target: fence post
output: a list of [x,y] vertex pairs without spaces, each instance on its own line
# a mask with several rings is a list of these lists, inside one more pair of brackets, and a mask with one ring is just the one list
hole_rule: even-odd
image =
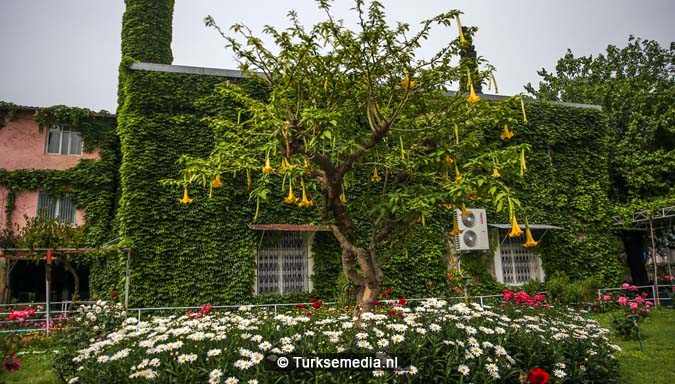
[[481,307],[484,307],[483,296],[480,296],[480,301]]
[[139,308],[138,311],[138,320],[140,323],[141,319],[141,308]]

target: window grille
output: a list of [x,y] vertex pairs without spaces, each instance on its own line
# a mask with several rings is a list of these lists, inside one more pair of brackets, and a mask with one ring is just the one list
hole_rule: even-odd
[[60,223],[67,223],[76,224],[76,209],[75,205],[68,197],[65,193],[59,195],[54,197],[45,192],[40,191],[38,195],[37,212],[37,217],[51,219],[58,218]]
[[308,291],[307,275],[308,267],[308,253],[307,244],[302,232],[278,231],[267,231],[264,236],[278,240],[263,246],[257,252],[258,259],[257,274],[257,293],[283,293]]
[[82,155],[82,142],[80,132],[69,126],[51,125],[49,128],[47,138],[46,152],[50,154],[77,155]]
[[531,280],[543,280],[541,262],[539,255],[533,252],[532,248],[524,248],[520,242],[514,242],[509,239],[501,244],[499,249],[500,253],[502,283],[513,285],[521,285],[526,283]]

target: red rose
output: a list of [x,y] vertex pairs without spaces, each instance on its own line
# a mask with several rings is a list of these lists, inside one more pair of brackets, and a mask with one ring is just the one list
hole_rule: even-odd
[[322,301],[315,301],[313,302],[313,306],[315,309],[319,309],[320,308],[322,303],[320,302]]
[[391,288],[387,288],[386,290],[386,294],[388,295],[393,293],[393,290]]
[[380,301],[376,299],[374,303],[374,305],[379,305],[380,303]]
[[10,357],[4,360],[4,365],[5,369],[9,372],[12,372],[19,369],[20,367],[21,361],[18,359],[14,357],[14,352],[10,352]]
[[541,368],[536,368],[531,371],[528,374],[527,380],[526,384],[546,384],[550,378],[550,374],[543,369]]
[[116,298],[117,297],[117,293],[116,292],[112,292],[111,295],[112,298]]
[[399,300],[399,304],[403,305],[407,304],[407,300],[404,298],[400,298]]
[[301,303],[297,304],[296,303],[296,307],[302,309],[306,308],[305,307],[305,305]]
[[308,300],[312,303],[313,303],[317,300],[316,299],[312,297]]

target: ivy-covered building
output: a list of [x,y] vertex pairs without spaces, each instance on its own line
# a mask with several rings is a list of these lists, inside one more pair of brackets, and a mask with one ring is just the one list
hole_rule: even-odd
[[[180,170],[180,155],[208,156],[223,128],[209,123],[215,119],[238,119],[237,103],[218,91],[223,82],[233,82],[262,97],[265,91],[247,82],[238,71],[174,66],[170,47],[173,1],[127,0],[127,10],[124,14],[116,134],[92,140],[81,130],[85,145],[106,142],[111,155],[93,163],[81,161],[76,168],[84,171],[58,171],[76,175],[67,188],[77,208],[83,208],[92,246],[118,237],[132,249],[130,306],[229,304],[306,299],[311,295],[324,300],[340,299],[351,291],[343,275],[339,247],[331,232],[324,230],[318,212],[281,204],[284,190],[273,191],[267,204],[261,204],[256,222],[256,201],[249,201],[247,174],[223,177],[223,187],[211,192],[208,185],[190,190],[193,204],[179,204],[183,189],[162,185],[162,180],[175,178]],[[471,293],[478,294],[499,288],[495,276],[505,282],[517,284],[562,271],[574,278],[594,277],[609,286],[621,277],[622,265],[609,214],[607,158],[610,131],[603,111],[587,106],[534,102],[526,104],[529,123],[511,127],[517,133],[512,141],[530,144],[527,176],[514,187],[530,223],[549,224],[562,229],[549,231],[536,251],[524,251],[520,243],[506,238],[504,229],[491,227],[488,251],[461,252],[461,267],[474,278]],[[409,241],[384,247],[384,286],[409,297],[442,296],[455,291],[446,274],[458,260],[447,233],[455,217],[454,212],[444,209],[432,213],[425,222],[411,229]],[[91,258],[91,287],[94,296],[122,290],[126,258]],[[38,190],[48,178],[37,180],[4,170],[0,179],[5,188]],[[368,175],[355,175],[350,194],[368,193]],[[487,208],[486,212],[487,224],[508,223],[508,218]],[[63,183],[47,188],[54,193],[67,191]],[[499,140],[499,132],[486,133],[486,139]],[[95,175],[90,167],[106,167]],[[23,184],[11,184],[18,177]],[[534,234],[540,239],[543,230]]]
[[[5,102],[0,102],[0,200],[0,239],[7,243],[0,248],[7,248],[12,237],[19,234],[29,218],[56,219],[60,222],[83,227],[89,245],[101,243],[111,236],[117,189],[118,146],[115,134],[116,117],[105,112],[95,112],[85,109],[57,106],[46,108],[20,106]],[[12,270],[15,278],[11,281],[15,298],[22,300],[44,297],[44,291],[34,284],[40,281],[39,277],[32,279],[43,267],[24,261]],[[10,267],[10,263],[4,263],[5,270]],[[5,280],[6,272],[1,276]]]

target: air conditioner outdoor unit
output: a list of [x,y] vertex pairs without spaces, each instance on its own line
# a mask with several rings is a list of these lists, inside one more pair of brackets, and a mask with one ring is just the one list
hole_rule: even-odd
[[469,215],[463,217],[460,209],[456,210],[455,220],[457,220],[458,228],[464,232],[455,236],[455,246],[456,250],[466,251],[483,250],[489,250],[488,228],[485,209],[481,209],[467,208]]

